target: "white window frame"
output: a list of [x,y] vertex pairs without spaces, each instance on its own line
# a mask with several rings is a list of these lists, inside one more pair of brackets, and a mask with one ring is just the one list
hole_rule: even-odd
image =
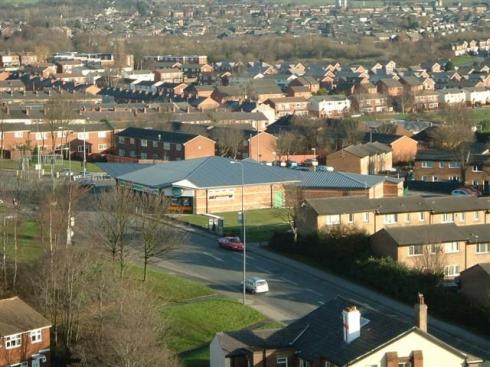
[[80,140],[89,140],[89,132],[78,132],[77,135],[77,139]]
[[425,212],[420,212],[419,215],[419,220],[420,222],[424,222],[425,220]]
[[140,155],[140,159],[147,159],[148,157],[146,152],[141,152]]
[[490,244],[488,243],[477,243],[476,246],[476,251],[475,249],[476,254],[486,254],[490,253]]
[[422,161],[421,164],[421,168],[433,168],[433,161]]
[[397,223],[398,218],[396,213],[392,214],[385,214],[384,219],[384,223],[387,224],[393,224]]
[[326,225],[336,225],[340,224],[340,215],[338,214],[335,214],[331,215],[326,215],[325,221]]
[[163,145],[163,149],[169,151],[170,149],[170,143],[166,142],[164,142]]
[[23,131],[15,131],[14,134],[14,138],[23,138]]
[[465,212],[461,212],[460,215],[459,221],[461,222],[465,222]]
[[[423,255],[423,245],[412,245],[408,246],[408,256],[419,256]],[[416,251],[416,249],[420,249],[420,253]]]
[[478,210],[476,211],[475,211],[473,215],[474,221],[480,221],[480,214]]
[[121,144],[125,144],[125,137],[121,136],[119,136],[118,139],[118,143]]
[[349,213],[348,216],[348,223],[353,223],[354,221],[354,213]]
[[453,223],[454,221],[454,214],[452,213],[443,213],[441,217],[441,223]]
[[276,367],[288,367],[288,357],[281,356],[277,356],[276,359]]
[[369,223],[369,212],[364,212],[363,215],[363,222],[365,223]]
[[135,142],[135,139],[133,138],[128,139],[131,140],[129,142],[132,146]]
[[175,144],[176,151],[182,151],[182,144]]
[[14,335],[9,335],[4,337],[4,342],[6,350],[7,349],[14,349],[22,346],[22,334],[12,334]]
[[143,147],[147,147],[148,145],[148,141],[145,139],[141,139],[140,142],[140,146]]
[[42,342],[42,329],[37,329],[30,331],[29,335],[31,343],[31,344],[38,343]]
[[105,131],[98,131],[97,135],[99,139],[100,138],[106,138],[107,136],[107,132]]
[[411,217],[410,218],[410,213],[406,213],[405,216],[405,223],[410,223]]
[[446,265],[444,268],[444,273],[445,277],[455,277],[459,275],[460,273],[459,265],[457,264],[453,264],[449,265]]
[[448,161],[448,168],[461,168],[461,166],[459,162],[454,161],[450,161],[449,163]]
[[444,168],[444,162],[443,161],[439,161],[439,168]]
[[104,150],[108,149],[107,144],[98,144],[98,150]]
[[449,254],[454,253],[459,253],[459,243],[456,241],[452,241],[454,242],[448,242],[444,243],[444,252]]

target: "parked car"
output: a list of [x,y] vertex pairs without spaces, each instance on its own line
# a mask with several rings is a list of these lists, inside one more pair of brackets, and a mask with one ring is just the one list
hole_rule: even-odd
[[246,279],[245,283],[245,287],[246,291],[253,294],[260,293],[265,293],[269,291],[269,287],[267,282],[265,279],[258,277],[250,277]]
[[463,187],[461,188],[455,189],[451,191],[451,195],[456,196],[474,196],[478,197],[481,196],[481,192],[477,189],[472,187]]
[[244,245],[241,241],[239,237],[235,236],[226,236],[218,239],[218,245],[223,248],[235,251],[243,251],[244,249]]

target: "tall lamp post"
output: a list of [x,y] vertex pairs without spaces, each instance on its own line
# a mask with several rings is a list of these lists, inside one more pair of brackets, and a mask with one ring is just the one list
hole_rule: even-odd
[[246,241],[246,218],[244,208],[244,167],[242,162],[236,161],[231,161],[230,164],[237,164],[241,166],[241,219],[242,225],[243,247],[243,272],[242,295],[242,302],[245,306],[246,300],[246,283],[245,285],[246,277],[246,246],[247,248]]

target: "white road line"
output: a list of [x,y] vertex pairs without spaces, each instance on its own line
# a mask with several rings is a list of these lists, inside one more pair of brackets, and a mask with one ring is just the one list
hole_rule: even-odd
[[299,284],[295,282],[288,279],[282,278],[278,278],[285,282],[293,285],[297,285],[295,286],[299,285]]
[[318,301],[318,304],[322,305],[326,304],[322,301]]
[[223,262],[225,261],[221,258],[210,253],[206,252],[203,252],[201,253],[212,258],[218,261]]

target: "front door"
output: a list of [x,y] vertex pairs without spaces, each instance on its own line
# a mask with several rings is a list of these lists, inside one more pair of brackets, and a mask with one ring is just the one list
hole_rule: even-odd
[[33,359],[31,362],[31,367],[41,367],[40,359]]

